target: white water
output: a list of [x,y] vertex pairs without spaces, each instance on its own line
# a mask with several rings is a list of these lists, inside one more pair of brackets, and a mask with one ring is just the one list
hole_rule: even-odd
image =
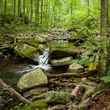
[[38,61],[39,65],[37,67],[41,68],[47,71],[51,69],[51,66],[47,63],[49,63],[49,49],[48,48],[46,49],[45,50],[42,55],[41,54],[38,58]]
[[22,70],[20,71],[19,72],[19,73],[23,73],[31,71],[37,68],[40,68],[46,71],[50,71],[51,70],[51,66],[48,64],[49,60],[49,49],[48,48],[44,50],[43,54],[38,56],[37,54],[35,57],[36,58],[35,61],[38,61],[38,65],[30,65]]

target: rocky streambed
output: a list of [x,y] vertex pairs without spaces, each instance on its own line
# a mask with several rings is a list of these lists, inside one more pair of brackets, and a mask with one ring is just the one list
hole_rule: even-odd
[[[16,39],[16,41],[12,47],[6,47],[1,51],[0,60],[1,60],[0,65],[0,77],[9,84],[17,90],[24,97],[32,102],[30,105],[22,105],[24,104],[19,105],[19,101],[13,98],[8,93],[7,92],[4,97],[4,92],[2,93],[3,90],[1,90],[2,95],[0,97],[0,108],[4,110],[60,110],[80,110],[84,109],[85,110],[89,105],[89,101],[93,94],[102,88],[102,83],[99,79],[98,76],[100,76],[99,70],[98,55],[97,48],[94,49],[94,46],[89,49],[85,48],[86,40],[83,44],[79,42],[79,44],[81,45],[76,47],[75,44],[79,41],[72,39],[74,40],[67,40],[71,38],[69,37],[59,37],[63,39],[58,39],[58,34],[53,34],[48,33],[48,34],[41,35],[33,34],[33,36],[29,34],[28,36],[24,37],[23,38],[24,34],[20,34],[20,39]],[[13,103],[16,101],[18,103]],[[7,95],[6,94],[8,94],[8,97],[6,97]]]

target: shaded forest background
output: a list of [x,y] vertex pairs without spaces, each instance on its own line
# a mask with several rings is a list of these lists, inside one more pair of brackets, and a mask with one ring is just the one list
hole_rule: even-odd
[[[93,24],[92,25],[97,24],[92,22],[96,21],[98,26],[100,22],[100,1],[101,0],[0,0],[0,15],[4,17],[2,18],[1,16],[1,23],[3,26],[3,20],[5,20],[6,22],[10,22],[11,21],[14,25],[15,23],[19,26],[20,22],[24,23],[25,24],[31,24],[31,26],[35,24],[36,28],[40,26],[41,27],[44,29],[45,27],[45,29],[53,27],[58,27],[62,28],[75,27],[72,25],[78,25],[78,23],[83,24],[86,22],[88,26],[89,25]],[[19,23],[16,23],[17,21]],[[8,26],[9,23],[7,23]],[[21,30],[24,28],[20,27],[22,28]],[[88,23],[87,21],[88,19]]]

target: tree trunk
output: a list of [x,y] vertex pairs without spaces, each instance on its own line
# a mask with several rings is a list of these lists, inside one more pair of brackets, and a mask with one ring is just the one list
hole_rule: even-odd
[[101,41],[103,45],[102,49],[102,53],[99,54],[101,54],[101,58],[100,62],[101,60],[101,64],[102,70],[100,70],[104,73],[106,73],[107,68],[108,56],[108,51],[109,53],[108,49],[109,39],[107,38],[108,30],[107,31],[108,25],[108,0],[101,0],[101,16],[100,20],[101,24],[100,27]]
[[43,21],[43,7],[44,3],[43,0],[41,0],[41,7],[40,5],[41,11],[40,22],[42,25]]
[[31,2],[30,5],[31,12],[30,17],[30,21],[32,21],[33,15],[33,0],[29,1]]
[[88,15],[89,17],[90,9],[89,11],[90,2],[91,1],[87,0],[87,4],[88,10]]
[[25,0],[23,0],[23,16],[25,16]]
[[38,25],[39,23],[39,10],[40,0],[36,0],[35,5],[36,9],[35,7],[35,20]]
[[15,17],[16,14],[16,0],[13,0],[13,11]]
[[108,16],[108,0],[101,0],[101,34],[102,36],[106,36],[107,34],[107,30]]
[[7,0],[5,0],[4,3],[4,15],[6,15],[7,7]]
[[21,0],[18,0],[18,15],[20,18],[21,14]]

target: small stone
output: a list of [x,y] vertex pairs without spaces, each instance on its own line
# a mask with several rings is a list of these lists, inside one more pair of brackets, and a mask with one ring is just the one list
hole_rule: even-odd
[[82,67],[80,64],[76,64],[74,63],[70,65],[68,69],[69,72],[80,73],[84,71],[83,65]]
[[79,85],[78,85],[72,90],[71,94],[72,96],[81,97],[82,97],[83,94],[85,90],[85,88]]
[[80,96],[80,85],[77,85],[73,90],[71,94],[73,96]]

